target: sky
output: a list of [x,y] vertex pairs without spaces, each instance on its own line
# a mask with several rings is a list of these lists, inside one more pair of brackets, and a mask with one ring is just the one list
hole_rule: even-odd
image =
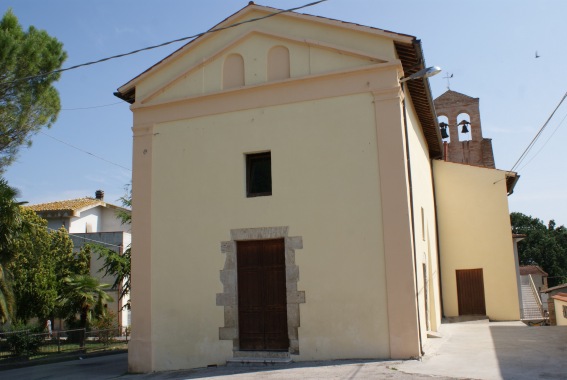
[[[563,0],[498,0],[455,1],[451,0],[410,1],[354,0],[329,0],[298,12],[343,20],[415,36],[421,39],[427,66],[441,66],[443,73],[429,79],[433,97],[438,97],[448,89],[447,75],[452,75],[450,89],[480,99],[481,123],[484,137],[492,138],[496,167],[509,171],[567,91],[567,50],[564,45],[567,35],[567,2]],[[20,189],[20,200],[36,203],[90,196],[98,189],[105,190],[105,201],[117,204],[131,180],[132,115],[128,105],[112,95],[116,89],[184,44],[176,44],[64,73],[55,85],[60,95],[62,108],[56,124],[34,136],[32,147],[21,149],[17,162],[7,169],[5,176],[10,185]],[[5,0],[0,3],[1,14],[11,7],[25,29],[32,25],[49,33],[63,43],[68,55],[64,68],[203,32],[249,3],[241,0],[120,0],[75,1],[71,0]],[[567,120],[567,100],[559,109],[518,171],[521,177],[509,199],[510,211],[520,212],[546,221],[554,219],[559,226],[567,224],[567,178],[565,169],[567,162]],[[306,4],[311,0],[262,0],[259,4],[285,9]]]

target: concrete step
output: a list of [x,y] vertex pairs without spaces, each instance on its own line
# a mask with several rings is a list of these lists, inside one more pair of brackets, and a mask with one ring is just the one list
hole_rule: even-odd
[[478,321],[482,321],[484,320],[488,321],[488,316],[484,315],[468,315],[464,316],[460,316],[448,317],[443,318],[442,322],[445,323],[456,323],[465,322]]
[[244,366],[261,366],[280,365],[291,364],[292,362],[291,358],[284,359],[278,358],[271,359],[251,358],[231,358],[233,359],[228,359],[226,365],[229,366],[235,366],[239,367]]

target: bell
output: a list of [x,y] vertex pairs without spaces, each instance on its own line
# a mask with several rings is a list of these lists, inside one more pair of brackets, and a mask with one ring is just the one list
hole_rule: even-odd
[[439,124],[440,130],[441,128],[441,133],[442,139],[450,138],[449,137],[447,130],[448,124],[444,122],[440,122]]
[[466,126],[470,124],[468,121],[464,120],[457,124],[462,125],[462,128],[461,133],[469,133],[468,127]]

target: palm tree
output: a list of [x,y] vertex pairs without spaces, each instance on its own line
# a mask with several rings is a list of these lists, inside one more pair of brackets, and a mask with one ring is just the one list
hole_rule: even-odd
[[89,275],[82,275],[78,274],[64,278],[65,288],[63,293],[59,298],[59,303],[66,312],[67,319],[73,320],[77,314],[79,314],[80,328],[87,328],[90,323],[93,319],[105,314],[106,310],[104,304],[113,301],[113,298],[104,291],[110,287],[108,284],[101,284],[98,279]]
[[16,202],[17,190],[9,186],[5,179],[0,178],[0,323],[4,323],[11,320],[13,316],[14,302],[13,293],[11,289],[7,267],[9,263],[14,257],[14,253],[12,247],[14,241],[21,230],[23,225],[20,209],[20,203]]

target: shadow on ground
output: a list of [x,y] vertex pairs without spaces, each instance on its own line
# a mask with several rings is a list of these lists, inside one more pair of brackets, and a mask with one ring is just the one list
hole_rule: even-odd
[[567,327],[553,326],[510,326],[491,324],[489,327],[500,372],[502,379],[514,379],[525,378],[536,379],[540,378],[547,379],[567,379]]

